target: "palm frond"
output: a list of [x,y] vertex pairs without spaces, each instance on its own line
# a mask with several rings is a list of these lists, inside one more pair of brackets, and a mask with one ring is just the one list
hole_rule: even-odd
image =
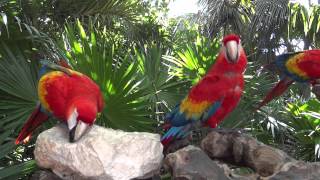
[[250,14],[252,10],[251,7],[251,1],[246,1],[248,0],[243,1],[239,0],[234,1],[232,0],[202,0],[198,1],[204,6],[204,11],[207,15],[207,24],[209,24],[209,33],[211,37],[215,37],[216,34],[222,30],[223,31],[223,35],[230,31],[236,33],[240,34],[243,30],[247,28],[247,25],[250,21]]
[[320,107],[320,102],[315,99],[311,99],[304,103],[300,103],[302,102],[288,104],[287,112],[285,113],[286,117],[281,121],[285,124],[290,127],[290,133],[295,141],[296,143],[296,147],[294,152],[296,157],[309,161],[314,161],[319,160],[320,156],[319,148],[320,138],[319,126],[320,124],[320,113],[319,115]]
[[[32,160],[20,164],[7,167],[0,169],[0,179],[18,179],[23,177],[26,178],[24,176],[32,172],[36,169],[36,164],[34,160]],[[19,174],[16,173],[19,172]]]
[[140,75],[143,80],[140,87],[145,91],[146,97],[151,104],[151,109],[154,114],[154,118],[158,120],[158,124],[161,124],[165,113],[172,108],[183,98],[186,93],[186,89],[188,89],[189,82],[177,79],[177,78],[170,74],[170,67],[167,66],[163,57],[165,50],[163,46],[159,44],[152,43],[136,49],[135,50],[135,54],[133,58],[137,60],[139,64],[139,68],[141,73]]
[[218,39],[210,39],[203,36],[198,35],[196,41],[185,45],[185,49],[180,50],[176,52],[177,56],[165,56],[164,58],[167,60],[171,67],[171,74],[178,77],[178,78],[187,80],[192,81],[193,84],[199,81],[202,76],[204,76],[214,62],[219,51],[220,47],[220,43]]
[[266,31],[270,31],[270,29],[279,29],[279,25],[280,26],[286,23],[289,15],[289,9],[288,5],[289,1],[287,0],[256,0],[254,6],[255,4],[255,14],[252,23],[252,27],[256,27],[255,31],[260,30]]
[[[16,147],[14,141],[17,134],[27,118],[31,113],[37,102],[37,81],[38,77],[37,72],[38,66],[38,62],[27,58],[20,48],[12,46],[8,47],[3,41],[0,46],[0,93],[0,143],[0,157],[1,161],[7,162],[7,160],[12,158],[11,164],[15,165],[25,161],[24,158],[20,157],[22,153],[12,154]],[[22,171],[20,171],[22,167],[17,169],[14,171],[12,167],[9,175],[21,175]],[[0,166],[7,166],[9,165],[0,163]],[[6,173],[9,173],[5,171],[5,169],[1,172]]]

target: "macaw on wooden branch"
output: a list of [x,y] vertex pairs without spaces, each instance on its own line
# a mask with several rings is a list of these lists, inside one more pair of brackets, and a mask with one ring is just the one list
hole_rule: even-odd
[[277,56],[275,60],[271,65],[275,65],[279,69],[282,74],[282,78],[274,88],[270,91],[268,93],[264,99],[259,105],[257,109],[258,109],[265,105],[273,99],[283,94],[286,90],[293,82],[304,83],[308,83],[312,85],[314,90],[313,91],[318,97],[320,94],[317,94],[317,91],[320,84],[319,80],[320,78],[320,50],[314,49],[316,50],[307,50],[299,52],[291,53],[287,53]]
[[247,57],[241,45],[239,35],[231,34],[224,37],[222,43],[222,47],[215,62],[207,74],[191,89],[189,93],[166,117],[166,125],[169,129],[162,137],[161,142],[166,148],[172,140],[184,138],[189,134],[190,128],[192,125],[200,122],[203,125],[215,128],[237,105],[242,95],[244,86],[244,79],[243,74],[245,70],[247,62]]
[[44,73],[44,69],[50,68],[56,70],[43,74],[38,83],[38,94],[40,102],[27,121],[24,125],[15,143],[18,144],[23,141],[28,141],[31,134],[35,129],[48,119],[51,115],[66,123],[69,130],[69,141],[73,142],[79,139],[95,121],[97,114],[103,110],[104,104],[103,96],[100,91],[99,86],[87,76],[81,73],[68,68],[67,64],[62,63],[63,67],[55,64],[46,63],[39,74]]

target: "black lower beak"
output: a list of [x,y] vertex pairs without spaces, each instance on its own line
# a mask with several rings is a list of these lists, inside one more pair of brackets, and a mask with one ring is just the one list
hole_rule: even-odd
[[73,143],[74,142],[78,141],[81,137],[89,131],[91,126],[88,124],[81,121],[78,121],[76,125],[73,128],[69,129],[69,142]]
[[71,143],[75,142],[74,136],[75,137],[76,126],[70,130],[69,131],[69,142]]

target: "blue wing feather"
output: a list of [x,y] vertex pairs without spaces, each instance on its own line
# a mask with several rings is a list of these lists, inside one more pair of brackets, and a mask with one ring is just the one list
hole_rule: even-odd
[[180,139],[184,138],[191,132],[189,131],[191,126],[189,125],[191,124],[189,124],[185,126],[173,127],[175,126],[171,127],[161,138],[161,141],[166,141],[164,140],[169,139],[173,137]]
[[212,105],[210,107],[203,115],[201,118],[201,121],[204,122],[208,120],[211,116],[213,116],[216,111],[221,107],[222,101],[218,101],[216,102]]
[[190,121],[186,116],[185,113],[181,112],[180,109],[180,104],[178,104],[171,112],[167,114],[166,118],[167,122],[168,120],[172,126],[177,126],[175,127],[182,126],[183,126],[191,122]]
[[39,72],[39,77],[41,77],[48,72],[48,71],[47,67],[43,65],[40,69]]

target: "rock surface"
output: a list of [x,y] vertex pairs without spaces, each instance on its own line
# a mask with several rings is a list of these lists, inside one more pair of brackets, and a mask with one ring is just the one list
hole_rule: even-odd
[[33,173],[31,177],[30,176],[29,180],[60,180],[62,179],[53,173],[49,171],[45,170],[37,170],[37,171]]
[[34,153],[36,162],[39,167],[50,169],[56,174],[63,179],[93,179],[116,180],[141,179],[151,177],[159,171],[162,162],[163,156],[162,152],[163,148],[161,144],[159,135],[149,133],[125,132],[118,130],[107,129],[99,126],[93,126],[91,130],[77,142],[73,143],[68,143],[68,136],[66,127],[59,125],[43,132],[38,136]]
[[279,172],[271,177],[268,178],[268,180],[319,180],[320,174],[320,163],[318,162],[311,163],[303,162],[298,162],[294,163],[288,163],[283,166],[280,172]]
[[230,180],[224,173],[224,169],[218,166],[216,162],[211,160],[200,148],[191,145],[172,153],[167,155],[166,160],[165,158],[165,163],[171,171],[172,175],[174,179],[180,179],[191,180],[195,179],[200,180],[205,180],[209,179],[216,180]]

